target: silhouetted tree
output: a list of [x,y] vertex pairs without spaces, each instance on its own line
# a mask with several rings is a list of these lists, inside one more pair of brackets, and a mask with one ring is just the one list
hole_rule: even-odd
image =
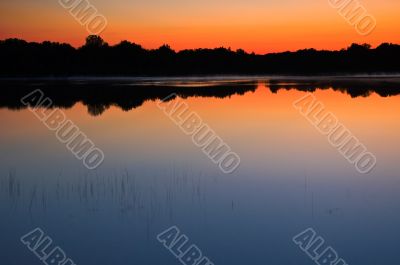
[[100,36],[96,35],[90,35],[86,38],[86,42],[85,47],[96,48],[105,47],[103,46],[108,46],[108,45]]

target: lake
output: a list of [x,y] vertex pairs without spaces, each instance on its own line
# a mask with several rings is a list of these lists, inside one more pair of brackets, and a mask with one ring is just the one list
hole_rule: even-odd
[[[400,241],[400,166],[399,162],[400,148],[400,78],[395,76],[358,77],[221,77],[195,78],[138,78],[6,79],[0,81],[3,93],[0,97],[0,180],[1,188],[0,221],[2,234],[0,255],[1,265],[44,264],[21,241],[21,237],[38,227],[78,265],[159,264],[167,265],[182,264],[156,236],[174,225],[188,238],[188,246],[194,243],[213,264],[270,264],[299,265],[314,264],[312,259],[292,239],[310,227],[349,265],[399,265],[398,248]],[[301,111],[302,101],[309,95],[351,133],[376,159],[376,165],[364,174],[344,155],[330,141]],[[104,155],[104,160],[94,169],[89,169],[33,111],[63,113]],[[185,105],[181,118],[192,114],[229,148],[241,161],[232,159],[232,167],[226,162],[226,168],[237,167],[228,174],[221,169],[221,162],[217,162],[193,140],[190,124],[186,128],[171,115]],[[53,102],[49,108],[31,109],[21,102],[22,98],[37,89]],[[33,98],[28,105],[33,108]]]

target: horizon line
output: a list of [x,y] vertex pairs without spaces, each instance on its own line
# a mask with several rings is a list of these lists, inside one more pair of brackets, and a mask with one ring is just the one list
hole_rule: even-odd
[[[163,47],[168,47],[172,50],[177,53],[184,51],[207,50],[224,49],[235,52],[239,51],[243,51],[247,54],[252,55],[258,55],[279,54],[289,52],[295,52],[307,50],[324,51],[332,52],[345,50],[349,48],[353,45],[357,45],[361,46],[368,45],[370,49],[375,49],[385,44],[391,45],[395,45],[399,46],[400,43],[386,42],[382,42],[374,47],[370,44],[365,42],[363,43],[352,42],[346,47],[338,49],[319,49],[311,47],[306,48],[302,48],[294,50],[289,50],[270,52],[263,53],[249,52],[242,48],[237,48],[239,49],[234,50],[229,47],[222,46],[210,48],[194,48],[174,49],[167,43],[165,43],[156,48],[145,48],[142,44],[138,43],[128,40],[120,40],[118,43],[110,44],[106,41],[99,35],[89,35],[86,37],[93,36],[97,36],[104,40],[104,43],[110,47],[116,46],[124,42],[128,42],[132,44],[139,45],[142,49],[150,51],[153,50],[157,50]],[[27,43],[42,44],[46,42],[57,44],[69,45],[75,49],[79,49],[85,46],[87,44],[79,45],[81,46],[76,45],[66,42],[61,42],[49,40],[44,40],[40,42],[38,41],[31,41],[24,39],[16,37],[9,38],[0,39],[0,43],[9,40],[16,40],[23,41]]]

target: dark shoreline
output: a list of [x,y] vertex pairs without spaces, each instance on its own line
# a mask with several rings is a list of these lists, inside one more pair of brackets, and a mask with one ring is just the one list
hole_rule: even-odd
[[202,49],[174,51],[168,45],[164,45],[157,49],[144,49],[140,45],[126,41],[110,46],[98,36],[88,36],[85,46],[75,48],[68,44],[45,41],[41,43],[29,42],[18,39],[12,39],[0,40],[0,77],[58,77],[89,76],[103,77],[108,76],[133,77],[152,77],[161,76],[165,77],[182,76],[249,75],[253,76],[264,75],[319,76],[385,74],[400,73],[400,45],[388,43],[384,43],[375,48],[367,44],[353,44],[344,49],[330,51],[326,50],[304,49],[292,52],[260,54],[248,53],[240,49],[234,51],[229,48]]
[[9,81],[131,81],[135,82],[142,81],[183,81],[181,82],[190,81],[197,81],[201,82],[212,81],[225,81],[229,82],[244,81],[286,80],[328,80],[332,81],[343,80],[363,80],[370,81],[377,80],[396,81],[400,82],[400,71],[399,73],[367,74],[350,74],[306,75],[295,75],[291,74],[283,75],[239,75],[235,74],[229,75],[230,74],[218,75],[187,75],[165,76],[160,75],[154,76],[120,76],[116,75],[110,76],[106,75],[102,76],[36,76],[0,77],[0,82]]

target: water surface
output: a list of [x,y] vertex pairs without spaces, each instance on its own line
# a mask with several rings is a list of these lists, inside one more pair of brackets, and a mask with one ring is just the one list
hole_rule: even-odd
[[[350,264],[372,265],[377,264],[398,265],[400,209],[399,142],[400,86],[397,78],[233,78],[136,80],[124,79],[102,80],[9,80],[1,82],[5,92],[0,98],[0,122],[3,126],[0,132],[0,180],[1,188],[0,221],[2,232],[0,259],[3,265],[42,264],[20,241],[21,236],[36,227],[42,228],[78,264],[92,265],[113,264],[181,264],[156,239],[156,235],[174,224],[216,264],[314,264],[292,241],[292,237],[311,226]],[[105,154],[104,163],[94,171],[86,169],[53,134],[18,99],[36,88],[42,89],[54,102]],[[313,93],[377,158],[377,166],[370,174],[360,174],[293,106],[293,102],[307,93]],[[171,93],[179,95],[174,100],[184,100],[241,158],[240,168],[227,176],[157,107],[157,103]]]

